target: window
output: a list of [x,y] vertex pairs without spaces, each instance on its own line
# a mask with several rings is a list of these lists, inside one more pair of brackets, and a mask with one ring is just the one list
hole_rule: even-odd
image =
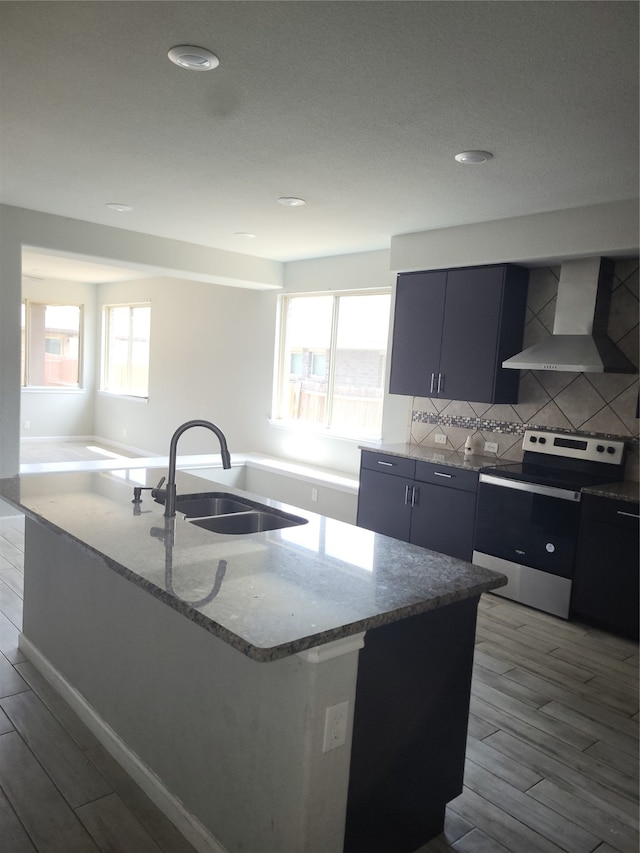
[[80,335],[82,310],[80,305],[56,305],[24,300],[22,304],[22,321],[21,374],[23,387],[66,388],[78,388],[80,384]]
[[102,390],[116,394],[140,397],[148,397],[150,325],[150,303],[103,306],[103,349],[102,372]]
[[326,295],[306,295],[282,297],[281,310],[281,332],[276,417],[282,422],[302,424],[331,431],[339,435],[378,437],[381,433],[382,413],[390,305],[390,291],[377,291]]

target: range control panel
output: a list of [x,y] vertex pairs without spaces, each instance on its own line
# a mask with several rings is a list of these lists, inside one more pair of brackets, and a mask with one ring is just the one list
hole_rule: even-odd
[[522,447],[524,451],[542,453],[567,458],[574,458],[611,464],[621,464],[623,459],[625,446],[623,441],[604,438],[597,438],[582,436],[576,436],[569,433],[558,433],[534,430],[525,431]]

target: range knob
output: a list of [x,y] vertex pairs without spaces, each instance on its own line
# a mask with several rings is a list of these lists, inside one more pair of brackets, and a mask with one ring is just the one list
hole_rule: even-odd
[[536,443],[538,440],[538,438],[534,435],[530,437],[531,444],[532,443]]
[[612,446],[608,446],[607,449],[607,453],[610,454],[614,454],[615,452],[615,448]]
[[600,453],[604,452],[605,448],[603,445],[599,444],[596,447],[596,451]]
[[545,444],[546,442],[546,438],[541,436],[539,440],[539,441],[541,444]]

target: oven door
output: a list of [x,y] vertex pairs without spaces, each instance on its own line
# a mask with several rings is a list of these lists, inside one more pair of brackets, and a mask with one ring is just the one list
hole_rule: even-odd
[[577,544],[580,508],[580,492],[534,484],[481,473],[479,481],[474,550],[513,563],[529,567],[564,578],[572,578]]

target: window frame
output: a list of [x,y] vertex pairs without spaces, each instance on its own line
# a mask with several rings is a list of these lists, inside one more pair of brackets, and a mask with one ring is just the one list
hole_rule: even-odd
[[[115,397],[123,397],[136,400],[148,401],[149,396],[151,326],[151,300],[134,302],[106,303],[101,306],[102,336],[100,374],[100,392]],[[109,372],[110,332],[110,311],[117,308],[129,308],[129,335],[127,341],[128,346],[127,359],[127,390],[113,390],[107,387]],[[131,389],[132,357],[133,337],[132,333],[133,323],[133,311],[137,308],[148,308],[150,313],[149,320],[149,334],[147,358],[147,373],[146,394],[133,393]]]
[[[388,362],[390,354],[390,330],[393,307],[393,288],[389,286],[350,290],[322,291],[278,294],[278,320],[276,334],[276,354],[274,372],[272,412],[270,423],[274,426],[332,437],[356,441],[362,440],[375,441],[381,439],[382,429],[382,417],[379,430],[376,434],[364,432],[353,432],[332,428],[331,421],[334,405],[337,340],[339,323],[340,301],[343,297],[389,296],[389,320],[385,353],[385,367],[383,379],[381,400],[384,408],[384,400],[386,393],[385,378],[388,372]],[[286,322],[288,301],[293,299],[331,297],[333,301],[329,349],[328,348],[329,368],[327,376],[327,391],[326,414],[322,424],[288,419],[282,416],[282,392],[286,361]]]
[[[84,390],[83,375],[84,353],[84,303],[72,301],[52,301],[29,297],[25,297],[20,300],[24,314],[24,326],[21,319],[21,391],[34,391],[50,393],[74,393]],[[78,309],[78,324],[77,337],[78,345],[77,368],[77,381],[73,384],[63,384],[57,385],[37,384],[30,381],[30,371],[32,331],[33,322],[31,318],[31,306],[41,306],[55,308],[69,307]],[[46,353],[46,327],[44,328],[45,336],[43,342],[43,353]]]

